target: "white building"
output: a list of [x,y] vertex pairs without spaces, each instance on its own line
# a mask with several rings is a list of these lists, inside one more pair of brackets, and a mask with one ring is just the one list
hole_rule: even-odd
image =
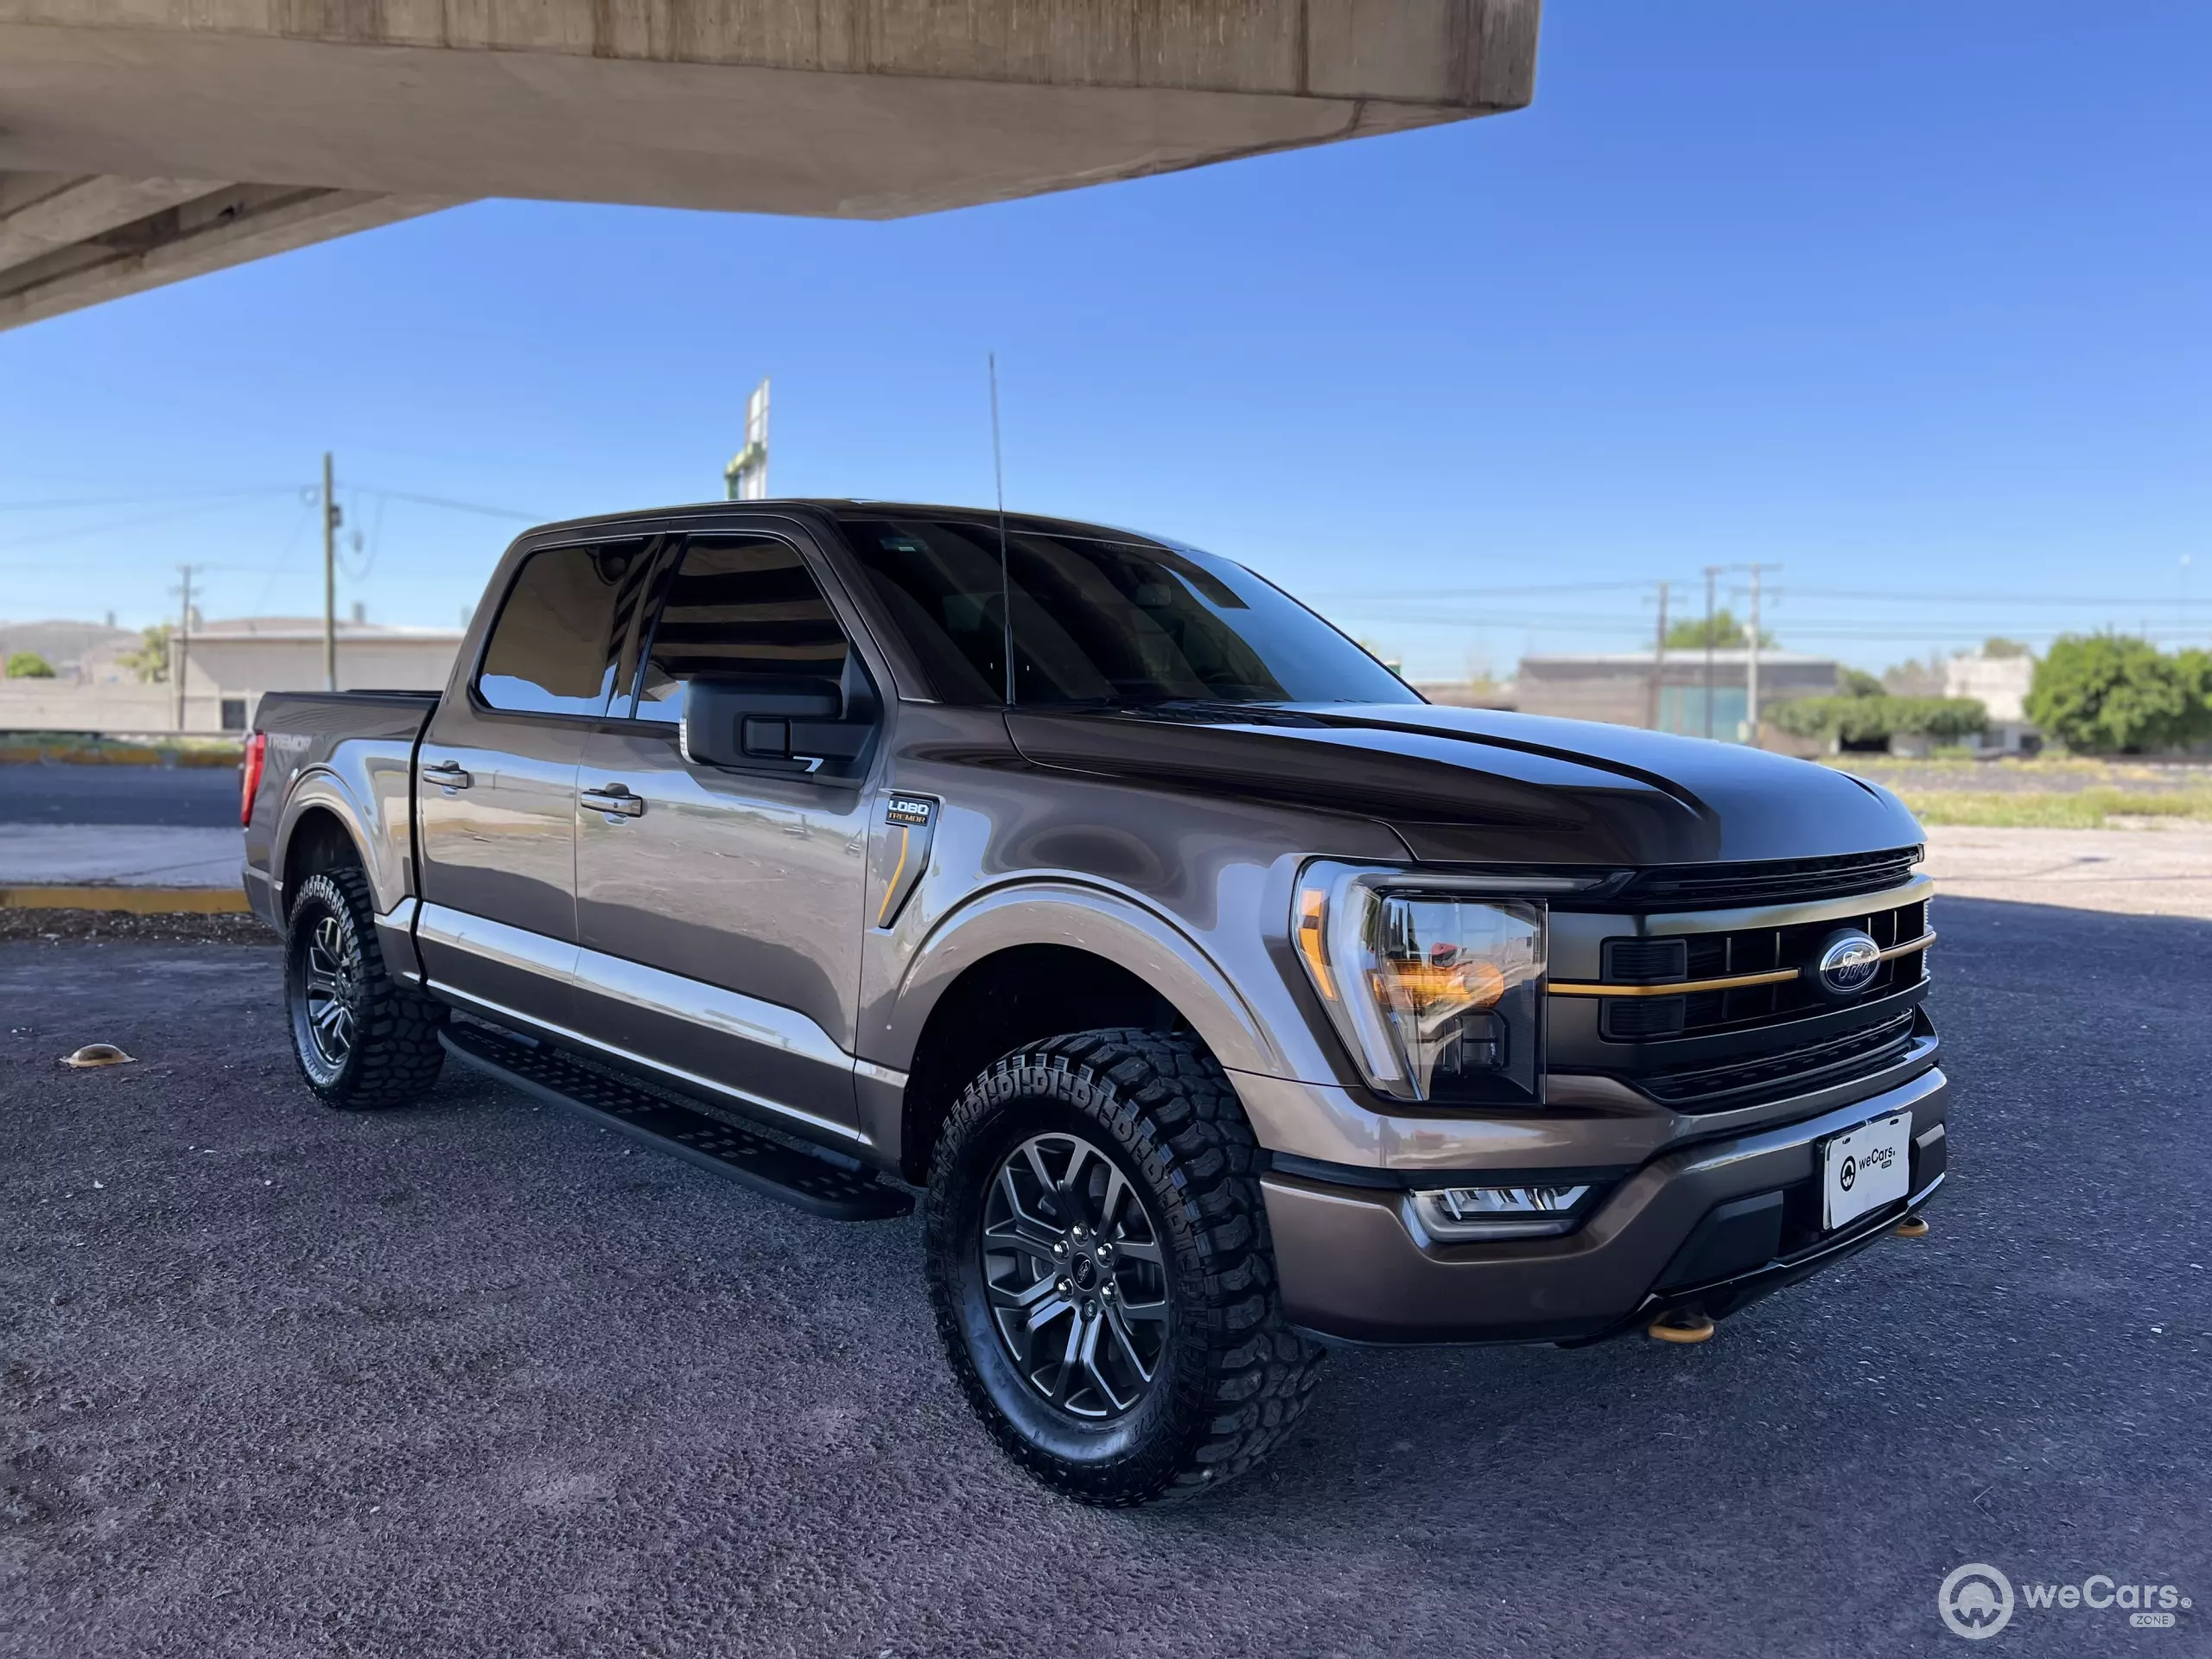
[[2041,747],[2041,734],[2024,715],[2024,699],[2031,689],[2037,661],[2029,654],[1991,657],[1975,651],[1953,656],[1944,665],[1942,695],[1980,701],[1990,722],[1981,739],[1982,747],[2012,753],[2036,753]]
[[2032,683],[2037,660],[2028,654],[1989,658],[1978,652],[1954,655],[1944,666],[1944,696],[1970,698],[1981,702],[1993,722],[2015,722],[2025,720],[2024,703]]
[[[1751,653],[1743,648],[1719,648],[1708,653],[1701,648],[1668,650],[1661,659],[1649,652],[1523,657],[1517,679],[1517,707],[1529,713],[1656,728],[1662,731],[1743,742],[1751,741],[1748,715]],[[1781,701],[1836,694],[1841,666],[1832,658],[1767,648],[1757,654],[1762,720]]]
[[[180,648],[184,660],[182,718],[175,682],[147,683],[111,673],[110,664],[56,665],[57,678],[0,681],[0,729],[130,733],[236,733],[247,729],[261,696],[270,690],[320,690],[324,685],[323,632],[321,619],[250,618],[206,622],[197,626]],[[338,689],[440,690],[444,686],[463,635],[459,630],[396,627],[344,621],[335,630]]]

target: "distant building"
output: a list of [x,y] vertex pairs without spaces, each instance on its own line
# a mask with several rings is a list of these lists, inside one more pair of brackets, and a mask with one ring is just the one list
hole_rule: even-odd
[[[143,683],[117,670],[113,639],[97,639],[68,669],[58,663],[55,680],[0,680],[0,729],[208,734],[245,731],[260,697],[270,690],[320,690],[324,685],[323,634],[321,618],[251,618],[204,622],[195,626],[185,646],[183,718],[180,725],[176,685],[173,682]],[[341,621],[334,631],[339,689],[438,690],[445,685],[463,634],[459,629],[423,629]]]
[[2024,700],[2032,685],[2037,660],[2028,654],[1992,657],[1977,652],[1955,654],[1944,665],[1942,696],[1980,700],[1990,720],[1980,747],[2008,753],[2037,753],[2042,746],[2042,734],[2025,716]]
[[2025,721],[2024,699],[2031,688],[2037,663],[2031,655],[1987,657],[1977,652],[1955,655],[1945,665],[1943,696],[1980,700],[1993,722]]
[[[1516,684],[1518,707],[1522,712],[1656,728],[1683,734],[1748,742],[1748,652],[1738,648],[1710,652],[1712,696],[1708,727],[1707,697],[1708,653],[1698,649],[1669,651],[1659,664],[1651,652],[1523,657]],[[1761,650],[1758,657],[1761,709],[1786,700],[1838,693],[1841,665],[1834,658],[1798,652]]]
[[[225,731],[245,730],[253,708],[266,691],[321,690],[324,683],[323,634],[321,619],[253,618],[210,622],[195,630],[188,644],[186,680],[188,703],[196,712],[213,703],[217,727]],[[334,641],[338,689],[439,690],[445,685],[463,635],[458,629],[409,628],[351,621],[337,624]]]
[[1465,707],[1511,711],[1518,707],[1516,686],[1511,682],[1478,681],[1443,682],[1412,682],[1414,690],[1432,703],[1449,707]]

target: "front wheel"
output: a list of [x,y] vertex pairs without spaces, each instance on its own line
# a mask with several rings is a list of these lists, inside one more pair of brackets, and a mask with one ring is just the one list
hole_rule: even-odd
[[929,1281],[942,1340],[969,1400],[1009,1455],[1047,1484],[1088,1503],[1121,1506],[1205,1490],[1249,1468],[1278,1442],[1304,1409],[1323,1351],[1286,1325],[1277,1290],[1251,1130],[1221,1068],[1192,1039],[1118,1028],[1065,1036],[1005,1057],[967,1089],[948,1119],[932,1160],[926,1228]]
[[296,1060],[310,1090],[327,1105],[347,1110],[411,1104],[435,1082],[444,1055],[438,1036],[446,1019],[443,1006],[391,976],[382,957],[366,877],[358,868],[339,868],[315,874],[303,881],[291,907],[286,937],[284,985]]

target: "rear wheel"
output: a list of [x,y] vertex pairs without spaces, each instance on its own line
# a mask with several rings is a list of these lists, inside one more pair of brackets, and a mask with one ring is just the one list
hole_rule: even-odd
[[1064,1037],[1006,1057],[969,1086],[950,1116],[933,1158],[927,1225],[928,1272],[942,1339],[969,1401],[1010,1456],[1049,1484],[1089,1503],[1126,1505],[1203,1490],[1244,1471],[1271,1449],[1303,1411],[1322,1351],[1286,1325],[1281,1307],[1250,1129],[1221,1069],[1192,1039],[1116,1028]]
[[340,868],[317,873],[302,882],[292,906],[286,937],[285,976],[288,1011],[296,1059],[309,1088],[328,1106],[351,1110],[410,1104],[435,1084],[444,1054],[438,1036],[446,1015],[442,1006],[389,975],[375,932],[373,907],[365,874],[356,868]]

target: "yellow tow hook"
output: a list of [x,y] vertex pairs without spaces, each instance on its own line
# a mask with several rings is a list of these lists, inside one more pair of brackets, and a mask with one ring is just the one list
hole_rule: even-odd
[[1926,1236],[1930,1230],[1929,1224],[1923,1216],[1915,1215],[1907,1217],[1897,1224],[1892,1230],[1895,1236],[1902,1238],[1915,1239]]
[[1713,1321],[1701,1311],[1694,1309],[1678,1309],[1654,1319],[1647,1328],[1647,1335],[1652,1339],[1678,1344],[1696,1344],[1710,1340],[1715,1333],[1716,1327]]

